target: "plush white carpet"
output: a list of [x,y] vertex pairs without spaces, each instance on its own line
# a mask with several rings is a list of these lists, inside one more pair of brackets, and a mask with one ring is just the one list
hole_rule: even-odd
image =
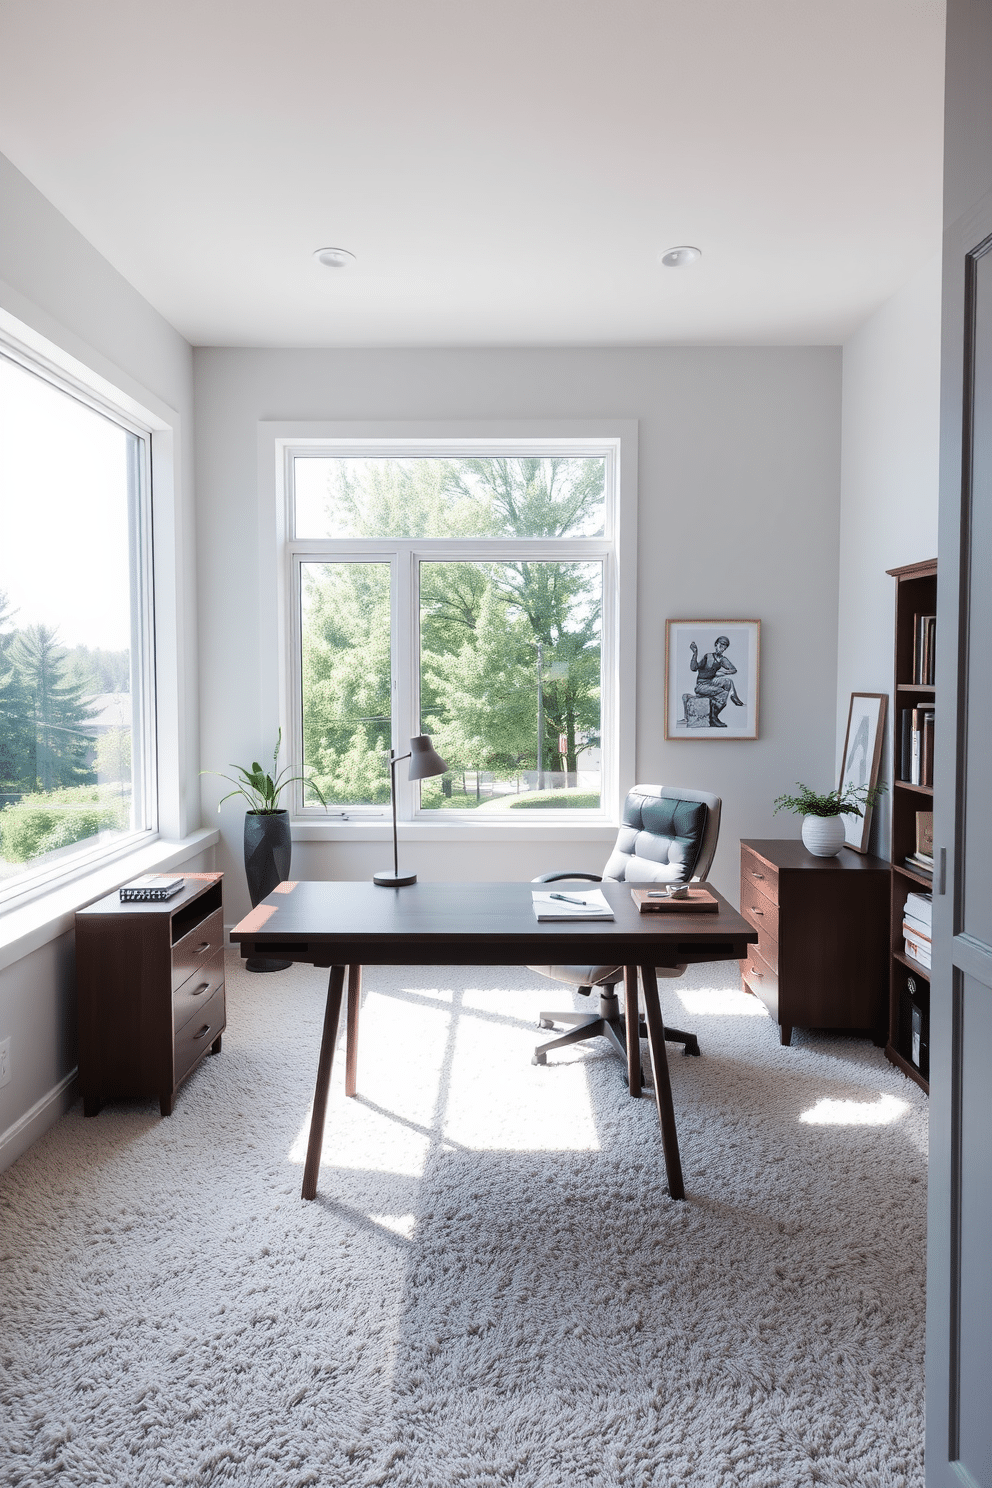
[[400,968],[367,972],[358,1101],[345,1101],[336,1068],[317,1202],[300,1202],[301,1169],[326,974],[302,968],[253,978],[230,958],[225,1046],[183,1088],[167,1121],[150,1105],[120,1104],[87,1121],[78,1106],[3,1177],[0,1304],[2,1482],[11,1485],[328,1485],[333,1488],[659,1488],[690,1483],[725,1488],[898,1488],[921,1485],[926,1101],[870,1044],[796,1031],[791,1050],[730,968],[701,968],[661,988],[667,1017],[699,1032],[701,1059],[671,1058],[688,1203],[668,1199],[654,1102],[626,1096],[622,1067],[593,1046],[577,1046],[543,1070],[530,1065],[538,1007],[569,1006],[569,993],[525,970]]

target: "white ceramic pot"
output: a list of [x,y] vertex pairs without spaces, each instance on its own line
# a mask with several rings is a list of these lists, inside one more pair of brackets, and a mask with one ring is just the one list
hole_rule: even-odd
[[845,843],[845,824],[840,814],[826,817],[807,815],[803,818],[802,831],[802,841],[809,852],[814,855],[823,857],[836,855]]

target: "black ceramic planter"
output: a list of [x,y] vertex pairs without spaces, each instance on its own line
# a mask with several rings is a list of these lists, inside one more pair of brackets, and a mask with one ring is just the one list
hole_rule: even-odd
[[[244,855],[246,878],[253,908],[288,877],[291,864],[292,842],[288,814],[284,809],[271,813],[246,812],[244,830]],[[250,957],[245,961],[246,969],[253,972],[268,972],[286,969],[292,962],[260,957]]]

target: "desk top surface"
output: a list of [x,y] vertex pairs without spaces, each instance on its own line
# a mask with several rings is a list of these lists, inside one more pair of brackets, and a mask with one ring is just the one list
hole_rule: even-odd
[[231,940],[241,945],[243,955],[275,953],[319,965],[342,960],[385,964],[412,961],[511,964],[556,961],[567,955],[577,960],[672,964],[685,960],[740,959],[758,935],[720,895],[718,913],[639,914],[629,885],[607,881],[599,885],[614,910],[615,921],[537,921],[532,910],[532,883],[418,883],[397,889],[380,887],[368,881],[286,881],[257,906],[231,931]]

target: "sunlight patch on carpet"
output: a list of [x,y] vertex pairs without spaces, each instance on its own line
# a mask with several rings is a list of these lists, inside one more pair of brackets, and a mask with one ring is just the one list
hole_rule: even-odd
[[[598,1152],[600,1145],[583,1059],[539,1069],[530,1060],[537,1041],[555,1036],[529,1025],[522,1028],[489,1022],[477,1017],[463,1016],[456,1020],[454,1050],[444,1123],[444,1136],[474,1150],[526,1152],[572,1151]],[[491,995],[490,1007],[506,1006],[507,999]],[[565,1061],[575,1054],[575,1048],[563,1051]]]
[[411,1213],[397,1215],[369,1213],[367,1217],[372,1222],[394,1234],[409,1240],[413,1238],[417,1222],[417,1216]]
[[908,1103],[889,1094],[881,1094],[875,1102],[863,1102],[825,1098],[799,1116],[800,1122],[812,1125],[848,1126],[877,1126],[888,1125],[900,1119],[909,1108]]
[[745,991],[725,988],[698,988],[677,986],[675,990],[684,1009],[692,1015],[724,1016],[769,1017],[768,1012],[759,998]]

